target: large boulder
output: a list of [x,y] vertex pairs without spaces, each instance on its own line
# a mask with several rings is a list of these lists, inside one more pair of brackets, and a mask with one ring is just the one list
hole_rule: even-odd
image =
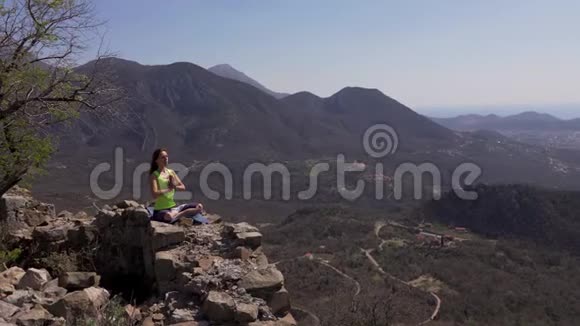
[[44,269],[29,268],[19,282],[17,286],[18,289],[25,289],[29,288],[35,290],[41,290],[42,286],[46,283],[52,279],[48,271]]
[[165,293],[173,290],[176,285],[176,281],[178,274],[179,269],[182,264],[177,256],[173,252],[169,251],[162,251],[155,253],[155,263],[154,261],[155,276],[157,283],[158,291],[161,293]]
[[117,213],[114,212],[110,210],[103,209],[99,211],[95,217],[94,224],[97,228],[101,229],[105,229],[112,225],[114,221],[118,216]]
[[282,288],[284,282],[284,278],[281,272],[273,265],[269,265],[267,268],[263,269],[254,270],[250,272],[243,276],[239,283],[239,286],[246,289],[250,293],[256,294],[268,292],[273,292],[277,291]]
[[127,212],[130,212],[127,214],[129,219],[127,224],[130,226],[149,226],[150,222],[149,212],[143,207],[136,207],[138,208],[131,209]]
[[180,244],[185,240],[185,234],[184,230],[180,227],[165,223],[153,221],[152,220],[151,225],[153,229],[153,233],[152,246],[154,251],[158,251],[160,249]]
[[258,310],[259,312],[258,306],[254,304],[238,303],[236,305],[235,321],[242,323],[246,323],[255,321],[258,317]]
[[226,293],[214,291],[210,291],[208,295],[203,304],[202,308],[205,315],[213,322],[224,322],[233,321],[235,317],[235,303],[232,297]]
[[269,300],[268,304],[275,315],[284,315],[290,312],[291,307],[290,296],[287,290],[283,287],[276,292],[272,294],[271,298]]
[[11,294],[15,291],[15,287],[12,284],[5,281],[0,281],[0,298],[7,296]]
[[58,285],[59,283],[59,279],[54,279],[54,280],[47,282],[42,288],[42,292],[43,298],[45,302],[51,304],[59,300],[67,294],[67,289],[63,288]]
[[30,227],[35,227],[44,224],[55,217],[55,212],[54,205],[39,202],[33,199],[27,194],[7,193],[0,198],[0,219],[4,219],[7,223],[8,227],[10,231]]
[[[35,227],[43,225],[47,223],[54,217],[54,213],[47,213],[46,211],[32,210],[26,210],[23,214],[22,218],[25,223],[30,227]],[[54,208],[51,209],[54,210]]]
[[27,311],[23,311],[14,315],[13,319],[18,326],[38,326],[42,325],[51,326],[65,326],[66,322],[64,318],[56,318],[40,305],[36,305],[33,309]]
[[86,288],[99,286],[100,277],[94,272],[67,272],[60,276],[58,280],[58,286],[66,289],[70,291],[80,290]]
[[105,289],[92,287],[83,290],[70,293],[66,295],[61,299],[53,304],[47,307],[49,312],[58,317],[62,317],[69,321],[82,321],[82,320],[98,318],[99,310],[108,302],[109,294]]
[[33,239],[39,242],[50,243],[61,242],[67,240],[67,235],[69,231],[72,227],[72,224],[66,223],[62,223],[60,224],[50,224],[45,226],[41,226],[37,227],[33,230],[32,235]]
[[262,234],[258,232],[242,232],[236,234],[236,237],[240,243],[240,244],[254,249],[260,247],[262,238]]
[[6,302],[12,304],[16,306],[21,307],[26,303],[32,301],[32,298],[34,294],[34,291],[28,290],[16,290],[15,292],[3,299]]
[[28,204],[31,199],[23,196],[4,194],[0,199],[0,219],[5,221],[7,226],[10,231],[28,227],[28,225],[24,222],[22,209],[23,210]]
[[25,274],[26,274],[26,271],[19,267],[12,267],[0,273],[0,282],[5,282],[13,285],[17,285]]

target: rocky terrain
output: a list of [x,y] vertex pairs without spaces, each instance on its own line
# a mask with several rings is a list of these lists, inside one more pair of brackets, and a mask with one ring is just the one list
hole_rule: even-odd
[[[123,201],[112,207],[105,207],[94,217],[82,212],[74,215],[65,211],[55,215],[54,206],[36,201],[19,189],[2,197],[0,208],[0,219],[4,233],[3,250],[20,247],[23,253],[0,273],[0,325],[257,325],[296,325],[291,310],[289,293],[284,287],[284,276],[274,265],[269,263],[261,248],[261,235],[258,229],[246,223],[231,224],[221,222],[220,216],[210,215],[211,224],[196,225],[183,221],[178,225],[151,222],[144,207],[133,201]],[[84,259],[90,260],[91,264],[71,266],[43,264],[59,253],[64,255],[82,251]]]

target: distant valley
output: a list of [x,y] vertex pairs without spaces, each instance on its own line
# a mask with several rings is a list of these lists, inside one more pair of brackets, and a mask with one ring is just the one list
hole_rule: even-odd
[[562,120],[551,115],[529,111],[514,115],[502,117],[493,114],[489,115],[463,115],[452,118],[432,118],[432,120],[448,128],[455,130],[465,131],[488,130],[495,131],[519,141],[540,146],[574,149],[580,149],[580,119]]

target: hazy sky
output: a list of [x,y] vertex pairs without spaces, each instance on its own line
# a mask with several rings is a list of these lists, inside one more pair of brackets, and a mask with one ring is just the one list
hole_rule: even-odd
[[321,96],[328,96],[346,86],[374,87],[414,108],[502,105],[547,105],[580,103],[580,0],[547,1],[519,0],[454,0],[347,1],[337,0],[246,1],[146,0],[95,0],[99,17],[107,20],[107,46],[122,57],[146,64],[165,64],[177,61],[189,61],[205,67],[220,63],[228,63],[276,91],[293,92],[307,90]]

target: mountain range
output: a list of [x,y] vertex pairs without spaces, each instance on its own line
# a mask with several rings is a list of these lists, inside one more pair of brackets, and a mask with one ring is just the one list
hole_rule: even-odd
[[[326,99],[307,92],[301,92],[278,99],[247,83],[220,76],[192,63],[183,62],[150,66],[112,57],[107,62],[114,83],[125,90],[128,95],[127,99],[112,116],[90,113],[84,114],[71,127],[61,131],[59,151],[47,167],[49,173],[35,182],[35,191],[41,196],[47,193],[53,203],[70,192],[74,196],[92,193],[87,182],[91,170],[99,163],[112,161],[114,148],[123,148],[125,162],[134,165],[148,162],[153,149],[163,146],[169,150],[171,161],[191,166],[201,162],[264,162],[279,161],[294,162],[303,168],[307,161],[335,158],[337,154],[344,154],[349,161],[357,160],[369,163],[376,160],[366,153],[362,143],[365,130],[376,124],[387,124],[397,131],[399,143],[396,154],[378,159],[385,164],[386,173],[391,173],[400,162],[431,162],[437,165],[447,179],[455,167],[464,162],[476,162],[483,170],[483,182],[522,182],[560,188],[580,188],[580,165],[580,152],[545,148],[520,143],[496,133],[453,131],[436,123],[376,89],[346,87]],[[90,63],[76,69],[82,73]],[[106,180],[117,182],[110,176]],[[306,170],[297,173],[308,175]],[[132,175],[125,175],[128,181]]]
[[464,115],[451,118],[432,118],[432,120],[448,128],[461,131],[488,130],[498,132],[515,140],[526,143],[545,147],[569,149],[577,150],[580,149],[580,118],[564,120],[548,114],[529,111],[514,115],[502,117],[495,115]]
[[481,129],[496,130],[509,130],[532,131],[565,130],[580,131],[580,118],[567,120],[560,119],[548,114],[531,111],[527,111],[519,114],[502,117],[494,114],[486,115],[478,115],[474,114],[468,115],[462,115],[451,118],[432,118],[432,120],[448,128],[456,130],[464,130],[468,131]]

